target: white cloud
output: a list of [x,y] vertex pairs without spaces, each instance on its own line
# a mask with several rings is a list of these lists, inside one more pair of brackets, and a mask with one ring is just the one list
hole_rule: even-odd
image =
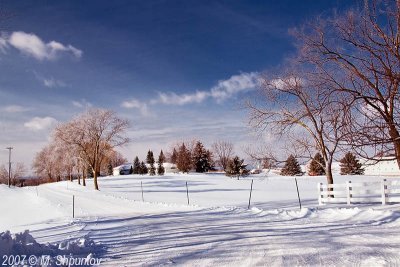
[[222,101],[226,99],[231,97],[239,92],[251,90],[257,87],[259,83],[259,74],[255,72],[245,73],[231,76],[229,79],[219,81],[216,86],[212,87],[210,91],[212,97],[218,101]]
[[51,77],[52,78],[47,79],[43,79],[43,84],[47,87],[51,88],[58,87],[65,87],[66,85],[63,81],[59,80],[57,80]]
[[90,102],[86,101],[86,99],[82,99],[79,101],[72,101],[72,105],[79,108],[89,108],[93,106]]
[[200,103],[210,97],[214,99],[218,102],[221,102],[241,92],[255,89],[259,83],[259,74],[255,72],[249,73],[244,73],[237,75],[232,75],[229,79],[225,80],[221,80],[213,87],[208,91],[197,91],[191,94],[177,94],[173,92],[169,92],[165,93],[161,92],[158,93],[158,99],[154,100],[149,103],[153,104],[160,103],[168,105],[184,105],[194,103]]
[[38,60],[54,60],[63,52],[69,52],[73,54],[76,58],[80,58],[84,52],[76,48],[71,45],[64,45],[58,42],[53,41],[46,43],[36,35],[32,33],[27,33],[19,31],[11,34],[8,39],[1,39],[4,41],[0,41],[0,49],[4,50],[5,45],[9,44],[23,53],[23,54],[34,57]]
[[8,113],[19,113],[28,111],[31,109],[18,105],[11,105],[4,107],[3,110]]
[[132,99],[122,102],[121,105],[122,107],[130,109],[134,108],[138,109],[143,116],[149,116],[150,114],[147,104],[136,99]]
[[24,124],[25,127],[31,130],[36,131],[44,130],[49,128],[57,122],[58,121],[54,118],[50,117],[34,117],[29,121],[25,123]]
[[175,93],[172,92],[166,93],[159,92],[159,98],[156,102],[168,105],[183,105],[193,103],[199,103],[205,100],[210,95],[209,92],[201,91],[197,91],[196,93],[190,94],[183,94],[179,95]]

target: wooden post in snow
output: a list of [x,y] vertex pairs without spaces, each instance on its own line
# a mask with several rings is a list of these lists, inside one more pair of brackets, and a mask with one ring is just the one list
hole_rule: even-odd
[[301,199],[300,198],[298,185],[296,176],[295,179],[295,180],[297,192],[298,198],[300,209],[300,211],[302,207],[301,203]]
[[142,202],[144,202],[144,198],[143,187],[142,180],[141,182],[141,188],[142,198]]
[[317,185],[318,193],[318,201],[319,205],[322,205],[323,203],[322,197],[323,189],[323,185],[322,183],[318,183]]
[[250,195],[249,196],[248,209],[250,208],[251,200],[252,193],[253,187],[253,180],[252,178],[251,184]]
[[347,193],[347,205],[350,205],[351,203],[351,199],[352,195],[351,193],[352,189],[351,185],[351,181],[347,181],[346,183]]
[[186,180],[186,186],[187,200],[187,201],[188,206],[190,204],[189,199],[188,186],[188,184]]
[[381,182],[381,189],[382,205],[385,205],[387,202],[387,193],[386,195],[387,188],[386,179],[383,179]]
[[72,216],[74,219],[75,215],[74,209],[75,203],[75,197],[73,194],[72,203]]

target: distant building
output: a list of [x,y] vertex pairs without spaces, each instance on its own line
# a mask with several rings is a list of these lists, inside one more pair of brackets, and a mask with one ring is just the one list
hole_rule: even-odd
[[399,168],[396,160],[390,160],[394,157],[381,157],[383,158],[378,158],[383,160],[385,161],[380,161],[375,164],[372,164],[375,162],[366,160],[364,164],[365,174],[366,175],[370,175],[395,176],[399,176],[400,174],[400,170]]
[[130,174],[131,168],[133,169],[133,165],[131,164],[124,164],[119,166],[118,166],[114,168],[113,169],[113,175],[116,176],[121,175],[125,175]]

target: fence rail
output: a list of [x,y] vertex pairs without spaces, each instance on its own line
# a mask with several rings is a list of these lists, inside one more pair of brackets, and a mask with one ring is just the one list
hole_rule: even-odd
[[366,203],[382,203],[382,205],[389,203],[400,203],[400,179],[387,181],[387,179],[382,179],[381,181],[361,182],[352,183],[350,180],[345,183],[337,184],[328,184],[318,183],[318,195],[319,205],[331,203],[343,204]]

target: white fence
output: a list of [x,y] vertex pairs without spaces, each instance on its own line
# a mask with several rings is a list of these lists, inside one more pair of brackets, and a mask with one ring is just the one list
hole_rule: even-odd
[[361,203],[382,203],[383,205],[387,203],[400,203],[400,179],[382,179],[381,181],[361,182],[353,183],[350,181],[340,184],[330,184],[326,185],[322,183],[318,183],[318,196],[319,204],[338,203],[350,204]]

